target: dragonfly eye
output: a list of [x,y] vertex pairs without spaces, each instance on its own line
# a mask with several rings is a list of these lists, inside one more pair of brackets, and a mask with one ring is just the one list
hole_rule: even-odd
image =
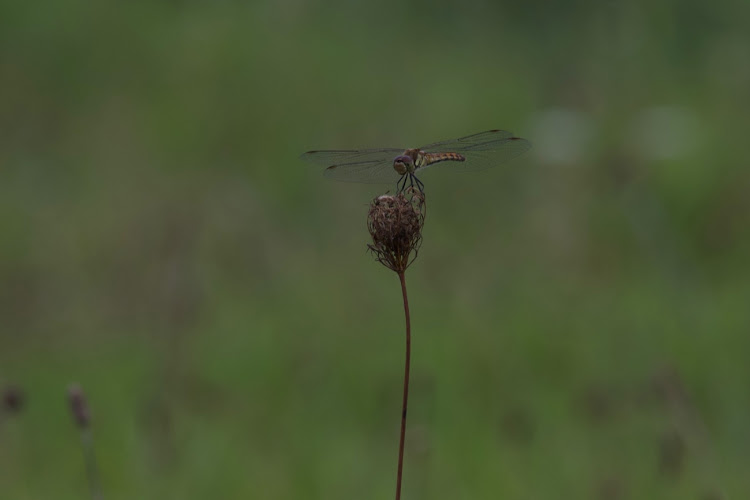
[[395,163],[399,163],[408,165],[409,164],[413,163],[412,158],[408,156],[404,155],[400,155],[402,156],[397,156],[394,160]]
[[404,175],[414,168],[409,166],[412,164],[412,160],[409,156],[401,155],[396,157],[395,157],[393,162],[393,166],[396,172],[400,175]]

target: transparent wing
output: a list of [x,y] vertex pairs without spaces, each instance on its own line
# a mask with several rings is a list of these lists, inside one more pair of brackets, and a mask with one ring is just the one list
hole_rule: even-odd
[[330,179],[346,182],[368,183],[377,184],[395,183],[402,177],[394,170],[392,159],[386,162],[376,160],[329,166],[324,172],[324,176]]
[[514,137],[511,132],[499,130],[492,130],[457,139],[442,141],[425,146],[419,149],[427,153],[456,152],[465,157],[465,161],[461,162],[453,161],[446,161],[435,163],[422,168],[424,169],[438,166],[442,166],[461,172],[482,170],[493,167],[506,162],[531,149],[531,143],[525,139]]
[[508,131],[500,130],[489,130],[491,131],[482,132],[468,136],[456,139],[445,140],[429,144],[419,148],[424,151],[437,152],[450,150],[455,151],[470,150],[484,147],[487,145],[508,139],[513,137],[513,133]]
[[393,168],[393,159],[403,153],[404,149],[388,148],[379,149],[311,151],[303,154],[300,158],[313,164],[325,166],[324,176],[337,181],[367,183],[395,183],[401,177]]
[[380,148],[376,149],[344,150],[331,150],[309,151],[301,155],[302,160],[315,164],[325,166],[339,165],[363,161],[379,160],[392,162],[395,157],[403,153],[404,149],[392,148]]

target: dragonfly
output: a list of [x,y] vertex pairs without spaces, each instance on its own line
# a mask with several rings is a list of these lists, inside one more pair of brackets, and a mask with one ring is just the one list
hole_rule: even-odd
[[514,136],[511,132],[500,130],[491,130],[456,139],[440,141],[417,148],[385,148],[350,150],[326,150],[308,151],[301,156],[302,159],[319,166],[325,166],[324,177],[338,181],[377,184],[396,183],[398,192],[404,191],[408,184],[423,192],[424,184],[416,175],[426,169],[435,166],[449,166],[452,170],[464,172],[484,170],[506,162],[529,150],[532,146],[528,140]]

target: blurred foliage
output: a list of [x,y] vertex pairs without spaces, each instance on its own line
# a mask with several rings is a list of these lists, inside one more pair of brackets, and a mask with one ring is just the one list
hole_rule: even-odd
[[429,210],[421,255],[407,275],[412,305],[414,358],[404,485],[406,499],[515,498],[669,499],[747,497],[749,387],[750,205],[746,139],[750,101],[750,3],[731,0],[645,2],[362,2],[65,1],[36,3],[0,2],[0,384],[24,389],[23,411],[0,416],[0,497],[13,500],[86,497],[83,458],[64,396],[69,382],[80,382],[89,397],[106,498],[213,498],[314,499],[389,498],[394,492],[403,351],[403,320],[397,279],[365,255],[367,202],[387,188],[329,183],[297,157],[307,149],[416,145],[493,128],[507,128],[532,141],[535,150],[502,168],[465,176],[437,171],[425,173]]

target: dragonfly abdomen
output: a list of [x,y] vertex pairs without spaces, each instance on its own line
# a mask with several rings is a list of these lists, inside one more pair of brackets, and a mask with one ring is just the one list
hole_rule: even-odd
[[432,164],[444,161],[458,161],[462,162],[465,161],[465,157],[459,153],[451,152],[445,152],[441,153],[422,153],[423,161],[420,167],[424,167]]

